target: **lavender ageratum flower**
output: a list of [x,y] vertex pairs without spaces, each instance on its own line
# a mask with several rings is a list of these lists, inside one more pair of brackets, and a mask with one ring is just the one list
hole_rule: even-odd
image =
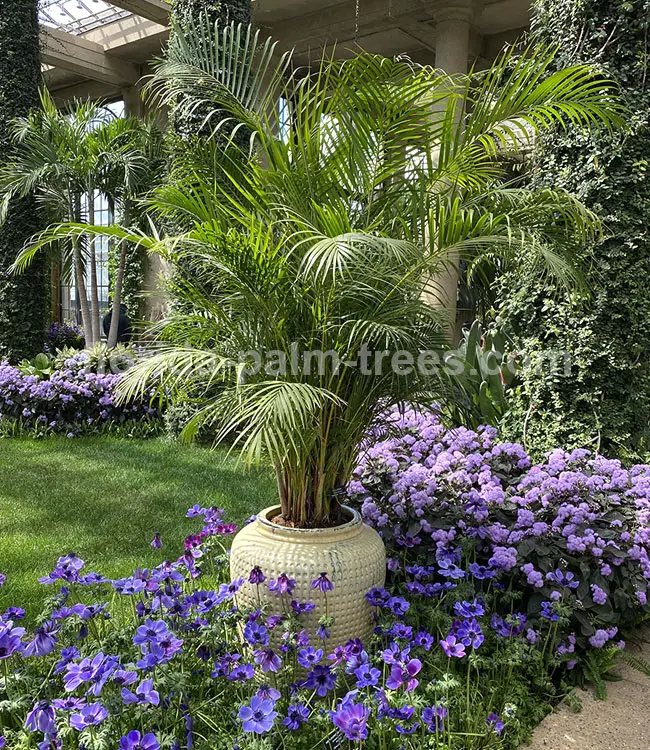
[[97,725],[104,721],[108,716],[107,710],[99,703],[94,703],[86,706],[78,713],[72,714],[70,718],[70,725],[75,729],[81,731],[87,727]]
[[466,655],[465,646],[463,642],[452,635],[448,635],[445,639],[440,640],[440,645],[445,653],[450,658],[461,658]]
[[298,730],[302,724],[308,722],[310,711],[304,703],[290,704],[287,710],[287,715],[282,722],[289,730],[294,731]]
[[596,584],[591,584],[590,589],[591,587],[593,601],[598,605],[602,605],[606,604],[608,597],[606,592]]
[[272,579],[270,582],[268,587],[270,591],[278,596],[286,594],[292,594],[294,589],[295,589],[296,583],[295,579],[291,579],[286,573],[281,573],[277,579]]
[[317,578],[311,582],[311,588],[316,589],[324,593],[333,590],[334,586],[332,582],[328,577],[326,572],[321,572]]
[[121,738],[119,744],[119,750],[160,750],[160,746],[154,733],[149,733],[142,735],[138,730],[133,730]]
[[47,700],[42,700],[37,702],[27,716],[25,722],[25,728],[32,732],[41,732],[47,736],[56,734],[55,713],[54,709]]
[[422,712],[422,720],[429,732],[438,732],[444,730],[444,720],[448,714],[448,710],[445,706],[436,705],[434,706],[424,708]]
[[422,665],[421,661],[417,659],[411,659],[403,664],[392,664],[390,674],[386,681],[386,686],[392,690],[396,690],[405,685],[405,692],[409,692],[416,688],[419,683],[415,676],[420,672]]
[[9,620],[5,622],[0,622],[0,660],[7,659],[22,648],[21,636],[25,634],[25,629],[20,627],[14,628],[13,621]]
[[486,722],[487,726],[491,728],[497,735],[501,735],[505,726],[504,722],[500,718],[497,714],[491,713],[486,717]]
[[316,690],[317,695],[321,697],[325,697],[329,691],[335,688],[336,678],[329,667],[325,666],[317,665],[307,674],[307,678],[304,682],[305,687],[311,690]]
[[349,741],[358,741],[365,740],[368,735],[367,723],[370,716],[370,710],[362,704],[344,701],[340,705],[337,710],[331,713],[332,720],[334,724],[344,735]]
[[255,566],[250,572],[248,580],[250,584],[257,585],[263,583],[266,579],[266,577],[259,566]]
[[253,696],[249,705],[242,706],[239,710],[239,717],[242,723],[242,728],[244,732],[260,734],[270,731],[277,716],[278,712],[274,710],[275,706],[275,702],[271,700],[264,700],[257,696]]

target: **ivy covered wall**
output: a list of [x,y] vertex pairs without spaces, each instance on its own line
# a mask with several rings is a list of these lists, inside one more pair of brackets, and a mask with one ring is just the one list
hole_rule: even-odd
[[[192,18],[196,19],[206,14],[212,23],[219,22],[221,27],[231,22],[240,23],[246,25],[251,23],[251,0],[172,0],[172,7],[171,12],[173,21],[184,31],[187,27],[187,22]],[[170,118],[175,132],[181,137],[186,139],[201,133],[201,127],[206,114],[203,110],[199,109],[190,113],[186,112],[172,111]],[[210,128],[206,128],[204,132],[209,132]]]
[[584,263],[586,293],[551,296],[543,282],[531,276],[521,287],[521,279],[505,285],[500,318],[517,332],[519,350],[534,356],[544,349],[568,350],[572,361],[571,375],[528,372],[507,422],[509,433],[520,438],[525,431],[527,447],[539,452],[558,446],[584,446],[627,457],[644,456],[650,451],[650,75],[650,0],[535,0],[532,30],[535,41],[560,46],[560,65],[591,61],[620,83],[622,98],[630,111],[627,130],[611,134],[555,133],[539,145],[532,178],[539,184],[558,185],[575,193],[605,220],[605,238],[592,248],[578,248],[579,259]]
[[[26,199],[12,204],[7,220],[0,229],[0,359],[15,360],[32,355],[41,350],[49,311],[49,265],[44,257],[37,257],[27,271],[20,275],[10,275],[8,270],[27,238],[41,228],[34,199]],[[0,0],[0,162],[4,164],[10,157],[12,148],[10,134],[11,123],[14,118],[26,115],[31,108],[39,106],[38,90],[41,78],[37,0]]]

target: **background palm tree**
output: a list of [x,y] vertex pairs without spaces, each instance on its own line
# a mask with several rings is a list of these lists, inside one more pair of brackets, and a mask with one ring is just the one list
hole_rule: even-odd
[[[437,293],[433,280],[454,254],[471,266],[488,261],[515,264],[522,246],[538,256],[539,267],[568,283],[575,274],[564,252],[564,240],[598,232],[598,219],[569,194],[553,190],[534,191],[502,184],[501,158],[547,126],[569,121],[586,126],[620,122],[610,86],[584,65],[548,75],[552,52],[528,50],[518,58],[508,52],[488,72],[459,78],[409,62],[362,54],[343,62],[325,59],[317,70],[289,72],[290,58],[273,63],[273,46],[248,29],[211,27],[202,19],[188,33],[175,29],[173,54],[159,65],[149,88],[157,101],[201,109],[217,135],[228,131],[223,111],[232,112],[233,136],[193,144],[167,184],[157,190],[148,203],[154,226],[189,226],[188,231],[169,237],[114,227],[109,232],[163,254],[182,269],[176,281],[176,294],[193,302],[190,311],[174,311],[159,329],[160,351],[131,370],[122,382],[126,399],[154,387],[161,398],[194,398],[202,407],[185,431],[189,437],[203,424],[217,426],[219,438],[233,434],[250,460],[269,459],[275,468],[285,521],[302,526],[323,524],[334,515],[336,491],[347,483],[363,438],[379,425],[387,407],[406,402],[428,404],[445,395],[445,380],[436,368],[407,370],[390,360],[398,354],[416,359],[422,351],[440,351],[445,345],[444,315],[428,302]],[[243,163],[235,141],[238,126],[250,132],[250,158]],[[61,225],[49,234],[61,237],[100,230]],[[363,350],[382,353],[383,367],[363,367]],[[280,97],[292,102],[290,130],[277,105]],[[209,172],[218,163],[223,173]]]
[[[150,187],[153,176],[152,159],[159,165],[160,159],[155,153],[161,139],[155,137],[156,125],[148,125],[136,118],[109,116],[104,108],[92,102],[76,102],[64,109],[58,109],[48,92],[41,91],[41,108],[33,110],[27,117],[15,121],[13,133],[15,145],[13,159],[0,170],[0,221],[4,220],[10,202],[15,198],[34,193],[50,221],[63,221],[94,224],[94,202],[97,195],[105,196],[114,212],[120,212],[133,203],[135,198]],[[96,257],[94,236],[84,242],[82,237],[71,237],[61,244],[73,272],[87,344],[91,346],[100,340],[100,315]],[[115,282],[117,292],[113,300],[118,310],[125,261],[122,257]],[[34,252],[21,252],[14,265],[21,271],[33,260]],[[89,281],[86,273],[87,259],[90,272]],[[90,305],[87,296],[87,285],[91,294]]]

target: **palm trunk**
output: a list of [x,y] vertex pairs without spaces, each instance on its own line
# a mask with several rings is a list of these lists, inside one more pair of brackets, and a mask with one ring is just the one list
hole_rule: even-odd
[[[95,245],[95,238],[91,237],[89,245],[91,294],[92,314],[91,318],[93,341],[95,343],[99,341],[101,337],[100,324],[100,317],[98,287],[96,258]],[[90,225],[94,225],[95,214],[94,207],[94,189],[88,190],[88,203],[89,209],[88,216]]]
[[120,313],[121,296],[127,258],[127,246],[124,242],[121,248],[120,261],[115,280],[113,293],[112,316],[108,337],[107,346],[110,350],[115,347],[117,343],[118,330]]
[[95,342],[93,338],[90,313],[86,291],[86,281],[83,267],[81,254],[79,249],[78,238],[73,238],[73,258],[75,281],[81,311],[82,323],[84,330],[86,347],[92,346]]

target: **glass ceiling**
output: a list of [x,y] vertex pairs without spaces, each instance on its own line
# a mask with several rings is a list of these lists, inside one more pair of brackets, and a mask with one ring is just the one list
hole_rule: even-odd
[[73,34],[81,34],[103,25],[131,16],[130,12],[115,7],[103,0],[39,0],[39,17],[41,24],[60,29]]

